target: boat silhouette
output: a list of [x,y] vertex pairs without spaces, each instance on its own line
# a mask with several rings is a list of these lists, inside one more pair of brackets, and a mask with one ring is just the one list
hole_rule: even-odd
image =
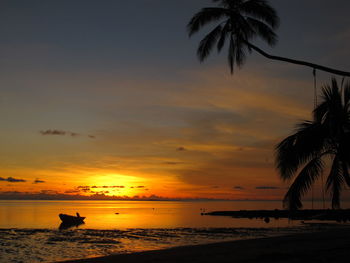
[[78,214],[80,213],[75,213],[78,215],[74,216],[65,214],[59,214],[59,218],[60,218],[62,222],[59,227],[60,231],[62,229],[67,229],[75,226],[76,227],[77,227],[82,224],[84,224],[84,219],[87,217],[82,217]]

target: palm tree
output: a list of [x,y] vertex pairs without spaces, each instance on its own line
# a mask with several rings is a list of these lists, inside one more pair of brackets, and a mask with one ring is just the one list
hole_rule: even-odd
[[266,0],[212,0],[218,6],[204,8],[194,15],[187,26],[190,37],[205,26],[214,22],[218,22],[215,28],[201,40],[197,52],[198,57],[201,62],[205,60],[216,46],[219,53],[227,42],[229,41],[228,58],[231,74],[233,73],[235,64],[239,67],[243,66],[247,53],[251,53],[252,49],[267,58],[305,66],[338,75],[345,76],[350,76],[349,72],[342,71],[307,62],[268,54],[257,46],[253,45],[251,41],[257,37],[261,38],[264,42],[273,47],[277,42],[277,36],[275,32],[279,25],[279,18],[275,9],[270,6]]
[[312,121],[305,121],[299,124],[295,133],[285,139],[276,146],[276,163],[280,177],[284,180],[290,180],[295,178],[284,198],[284,206],[290,209],[297,209],[302,207],[301,199],[310,189],[312,185],[322,174],[325,170],[326,163],[331,163],[330,168],[326,183],[326,189],[330,192],[332,200],[332,207],[335,209],[340,207],[340,198],[341,192],[345,184],[350,186],[350,178],[349,174],[350,160],[350,82],[345,83],[344,88],[339,88],[337,81],[333,78],[331,86],[327,85],[322,89],[322,103],[315,108]]

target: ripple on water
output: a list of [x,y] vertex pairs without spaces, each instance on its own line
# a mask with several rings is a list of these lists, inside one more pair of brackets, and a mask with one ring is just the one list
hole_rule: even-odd
[[[233,240],[290,234],[305,231],[314,231],[320,229],[320,226],[306,226],[302,227],[274,228],[182,228],[168,229],[164,228],[154,229],[143,229],[139,228],[122,230],[105,230],[83,229],[63,230],[65,231],[42,229],[0,229],[0,262],[49,262],[98,256],[119,253],[126,253],[156,249],[160,249],[184,245],[190,245]],[[322,226],[323,229],[328,226]]]

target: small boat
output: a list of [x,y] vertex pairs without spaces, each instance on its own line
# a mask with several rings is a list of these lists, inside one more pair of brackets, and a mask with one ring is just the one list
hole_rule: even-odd
[[62,223],[72,225],[76,225],[83,224],[84,222],[85,217],[81,217],[78,212],[77,214],[76,212],[77,216],[75,216],[64,214],[59,214],[59,218],[61,219]]

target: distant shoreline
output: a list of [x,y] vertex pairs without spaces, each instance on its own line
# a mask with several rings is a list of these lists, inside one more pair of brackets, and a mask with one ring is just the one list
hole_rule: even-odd
[[217,211],[202,213],[202,215],[209,216],[223,216],[235,218],[264,219],[267,223],[270,222],[270,218],[279,219],[283,218],[293,220],[312,220],[331,221],[344,222],[350,221],[350,209],[336,209],[338,210],[330,209],[315,209],[293,210],[280,210],[276,209],[274,210],[251,210],[221,211]]
[[208,201],[219,202],[226,201],[231,202],[229,201],[236,202],[281,202],[282,204],[282,200],[254,200],[246,199],[242,200],[228,199],[199,199],[201,198],[196,199],[182,198],[184,199],[178,198],[171,198],[167,199],[165,198],[161,199],[143,198],[136,199],[134,198],[115,198],[111,197],[101,198],[95,198],[79,196],[79,198],[70,197],[60,198],[48,197],[44,198],[40,197],[27,197],[7,198],[0,195],[0,201],[176,201],[195,202]]
[[[160,197],[156,198],[152,197],[139,197],[141,198],[129,197],[129,198],[117,196],[85,196],[81,195],[55,194],[23,194],[19,193],[13,194],[2,194],[0,191],[0,201],[56,201],[194,201],[216,201],[220,202],[224,201],[243,202],[279,202],[282,204],[282,199],[226,199],[204,198],[172,198]],[[319,203],[324,201],[320,199],[311,200],[307,199],[303,202],[308,203],[314,202]],[[350,202],[348,199],[344,199],[343,202]]]
[[182,262],[180,263],[215,262],[219,263],[226,262],[233,262],[238,263],[243,262],[247,263],[264,262],[283,262],[287,263],[298,262],[326,262],[339,263],[350,258],[350,226],[343,226],[334,229],[311,233],[302,233],[293,235],[245,240],[202,245],[178,247],[169,249],[127,254],[114,255],[102,257],[69,261],[63,262],[82,263],[106,263],[121,262],[125,263],[148,262],[160,262],[169,263]]

